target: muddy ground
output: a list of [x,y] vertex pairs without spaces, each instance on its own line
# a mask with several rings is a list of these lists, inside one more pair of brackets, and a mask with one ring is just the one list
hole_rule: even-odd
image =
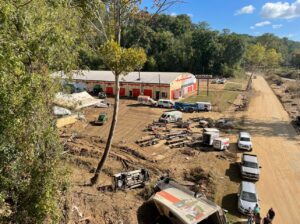
[[[293,119],[298,115],[300,115],[300,88],[298,80],[286,79],[282,79],[282,84],[278,85],[274,83],[270,80],[268,81],[272,89],[283,105],[285,109],[289,114],[292,119]],[[291,91],[289,88],[290,85],[298,85],[298,91],[294,90],[295,91]]]
[[[111,154],[103,172],[100,177],[100,183],[95,187],[86,187],[99,158],[102,154],[109,129],[109,122],[103,126],[94,126],[89,123],[95,119],[100,111],[107,111],[110,115],[112,109],[102,109],[88,108],[84,112],[87,121],[80,121],[61,130],[61,137],[63,141],[67,142],[65,147],[68,157],[66,164],[70,169],[70,186],[64,207],[65,217],[64,223],[95,223],[100,224],[153,223],[153,219],[143,204],[151,194],[151,188],[157,179],[164,174],[168,174],[181,183],[185,184],[197,181],[192,174],[203,168],[206,177],[204,182],[199,183],[193,187],[199,187],[213,200],[227,210],[229,219],[243,218],[237,212],[237,199],[236,195],[240,181],[238,166],[236,164],[241,154],[235,147],[237,129],[227,133],[222,131],[222,135],[230,137],[231,145],[229,153],[214,151],[203,151],[201,147],[191,148],[175,148],[171,149],[162,142],[158,145],[142,148],[135,144],[136,140],[147,134],[143,131],[147,125],[158,118],[164,110],[160,109],[137,106],[133,100],[121,100],[119,120]],[[262,167],[261,178],[257,184],[263,216],[272,206],[276,212],[274,223],[300,223],[298,212],[300,208],[299,200],[300,196],[300,142],[299,137],[290,123],[291,119],[267,83],[261,76],[253,81],[253,94],[248,111],[234,112],[233,108],[223,114],[214,112],[204,113],[184,114],[184,120],[193,117],[209,117],[215,119],[222,117],[232,117],[237,121],[241,122],[243,128],[252,134],[254,146],[253,153],[257,154]],[[111,192],[109,186],[112,182],[111,178],[112,174],[122,171],[137,169],[144,167],[150,171],[151,180],[145,188],[123,191]],[[200,133],[201,129],[195,123],[192,129],[193,133]],[[71,141],[67,141],[75,133],[77,137]]]
[[[239,179],[238,174],[238,169],[236,165],[236,134],[237,130],[222,132],[222,135],[230,137],[232,143],[229,152],[205,151],[200,147],[169,148],[163,141],[156,145],[148,147],[140,147],[134,142],[147,134],[144,130],[148,124],[158,119],[164,110],[136,105],[136,101],[122,99],[120,105],[119,118],[112,150],[103,172],[100,177],[100,183],[95,187],[88,187],[84,186],[90,179],[104,148],[110,125],[111,117],[106,125],[94,127],[91,123],[99,113],[105,111],[112,115],[112,107],[107,109],[89,108],[83,111],[86,121],[79,121],[60,130],[62,141],[66,142],[65,149],[68,154],[67,163],[71,172],[71,184],[65,207],[65,223],[97,223],[101,224],[116,223],[154,223],[149,218],[145,218],[146,211],[142,205],[150,196],[152,187],[159,177],[166,174],[183,184],[193,182],[193,188],[197,187],[218,204],[224,207],[231,207],[235,199],[229,198],[223,198],[224,195],[233,194],[237,191]],[[122,171],[138,169],[145,168],[150,171],[151,180],[145,188],[123,191],[111,192],[109,187],[112,183],[112,175]],[[215,119],[227,116],[214,112],[204,113],[184,114],[184,120],[197,117],[207,117]],[[197,169],[203,169],[206,176],[206,181],[195,184],[194,174]],[[191,129],[195,135],[200,135],[202,130],[195,121]],[[228,118],[234,113],[227,113]],[[71,140],[72,136],[76,137]]]

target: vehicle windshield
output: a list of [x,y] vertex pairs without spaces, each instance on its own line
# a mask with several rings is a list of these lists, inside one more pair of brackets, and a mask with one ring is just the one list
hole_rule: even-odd
[[244,191],[243,191],[241,196],[242,200],[250,202],[257,202],[257,199],[255,194],[253,193],[248,192]]
[[253,162],[245,161],[243,162],[243,166],[253,168],[258,168],[258,164]]
[[242,137],[241,136],[240,141],[249,142],[250,142],[250,138],[246,137]]

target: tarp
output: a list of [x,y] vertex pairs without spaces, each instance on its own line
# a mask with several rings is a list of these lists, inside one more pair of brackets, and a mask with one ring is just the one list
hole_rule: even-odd
[[54,115],[58,116],[71,115],[71,111],[65,108],[57,106],[55,106],[54,105],[53,110]]
[[59,106],[73,110],[77,110],[94,105],[99,104],[97,103],[102,103],[102,100],[100,99],[96,99],[89,94],[85,91],[80,93],[66,94],[61,92],[56,94],[54,101],[54,105],[55,104]]

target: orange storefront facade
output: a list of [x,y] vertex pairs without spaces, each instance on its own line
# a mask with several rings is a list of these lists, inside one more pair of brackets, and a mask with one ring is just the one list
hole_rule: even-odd
[[[196,81],[195,76],[189,73],[181,74],[173,78],[169,83],[155,83],[133,82],[128,82],[120,81],[120,97],[129,97],[136,98],[140,95],[145,95],[149,96],[154,99],[169,99],[176,100],[191,94],[196,91]],[[83,79],[76,78],[75,82],[84,86],[88,91],[92,91],[95,85],[100,85],[107,95],[114,95],[116,90],[115,91],[115,86],[113,81],[89,80],[87,78]],[[163,77],[163,72],[160,76]]]

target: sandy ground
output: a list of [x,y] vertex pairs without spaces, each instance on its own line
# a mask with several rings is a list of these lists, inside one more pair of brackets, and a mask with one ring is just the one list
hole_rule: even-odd
[[261,178],[257,185],[260,196],[263,216],[271,206],[276,212],[275,224],[293,224],[300,223],[300,217],[299,213],[300,209],[300,143],[294,128],[291,126],[289,116],[267,83],[263,78],[258,76],[253,83],[254,95],[249,106],[249,110],[245,113],[247,120],[246,126],[253,135],[253,140],[254,148],[253,152],[257,154],[262,167],[261,172]]

